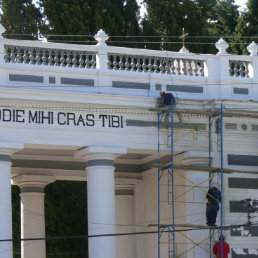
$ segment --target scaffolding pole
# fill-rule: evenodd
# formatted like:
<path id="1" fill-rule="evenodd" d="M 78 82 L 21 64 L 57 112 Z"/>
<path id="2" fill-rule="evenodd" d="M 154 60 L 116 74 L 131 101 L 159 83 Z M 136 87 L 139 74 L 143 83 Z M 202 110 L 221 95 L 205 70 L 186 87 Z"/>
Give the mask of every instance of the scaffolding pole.
<path id="1" fill-rule="evenodd" d="M 161 258 L 161 238 L 164 232 L 168 232 L 168 258 L 176 258 L 175 219 L 175 207 L 174 170 L 175 168 L 190 169 L 209 172 L 209 188 L 211 187 L 211 183 L 214 178 L 214 175 L 217 174 L 220 184 L 221 199 L 220 222 L 219 231 L 220 229 L 220 235 L 223 235 L 223 229 L 224 225 L 223 220 L 223 210 L 224 206 L 223 195 L 224 182 L 223 177 L 224 172 L 223 163 L 223 119 L 224 107 L 221 103 L 220 109 L 215 111 L 209 110 L 209 126 L 208 130 L 209 148 L 209 163 L 208 167 L 200 167 L 196 168 L 192 166 L 182 166 L 174 165 L 174 107 L 172 102 L 172 105 L 165 108 L 158 109 L 158 180 L 158 258 Z M 165 173 L 167 173 L 168 179 L 168 204 L 170 204 L 172 209 L 172 219 L 170 224 L 161 224 L 161 206 L 160 208 L 161 198 L 160 194 L 161 188 L 161 179 Z M 168 136 L 167 144 L 170 144 L 170 155 L 171 153 L 170 163 L 163 165 L 161 163 L 161 144 L 160 135 L 162 120 L 165 116 L 165 125 L 168 130 Z M 215 119 L 216 121 L 217 145 L 217 149 L 220 153 L 220 167 L 216 168 L 212 167 L 212 126 Z M 209 250 L 210 258 L 212 258 L 212 239 L 214 236 L 215 229 L 209 226 Z M 221 237 L 221 257 L 223 258 L 223 240 Z M 231 169 L 226 169 L 225 173 L 231 173 Z M 169 122 L 169 118 L 171 118 L 171 123 Z"/>
<path id="2" fill-rule="evenodd" d="M 161 161 L 160 160 L 160 133 L 162 118 L 165 118 L 165 126 L 168 130 L 168 138 L 167 143 L 169 143 L 169 136 L 170 138 L 170 165 L 164 168 L 159 168 L 158 171 L 158 258 L 161 258 L 161 238 L 163 234 L 164 230 L 168 233 L 168 258 L 176 258 L 175 238 L 175 215 L 174 198 L 175 200 L 174 193 L 175 193 L 174 188 L 175 184 L 174 183 L 174 136 L 173 138 L 174 132 L 174 106 L 172 102 L 170 107 L 169 105 L 166 109 L 163 108 L 158 110 L 158 164 L 160 165 Z M 161 226 L 161 221 L 160 192 L 161 182 L 162 176 L 167 172 L 168 196 L 168 205 L 171 205 L 172 213 L 172 219 L 171 223 Z M 171 118 L 171 122 L 170 124 L 169 118 Z"/>
<path id="3" fill-rule="evenodd" d="M 220 183 L 221 200 L 220 201 L 221 205 L 220 210 L 220 235 L 222 236 L 223 234 L 223 225 L 224 227 L 223 221 L 224 213 L 223 215 L 224 203 L 223 198 L 224 180 L 223 175 L 224 173 L 223 166 L 223 121 L 224 106 L 221 104 L 219 112 L 212 113 L 210 109 L 209 114 L 209 165 L 210 169 L 212 166 L 211 162 L 212 156 L 211 158 L 212 148 L 212 126 L 213 122 L 212 118 L 217 118 L 218 123 L 216 124 L 217 128 L 216 127 L 216 132 L 218 135 L 219 140 L 217 142 L 217 146 L 219 143 L 219 148 L 216 149 L 220 152 L 220 168 L 217 172 L 215 171 L 209 172 L 209 188 L 211 188 L 211 183 L 214 178 L 214 173 L 216 173 L 219 175 Z M 214 229 L 210 229 L 209 231 L 210 237 L 209 235 L 210 253 L 210 258 L 212 258 L 212 238 L 214 235 Z M 223 239 L 222 237 L 220 243 L 221 245 L 221 257 L 223 258 Z"/>

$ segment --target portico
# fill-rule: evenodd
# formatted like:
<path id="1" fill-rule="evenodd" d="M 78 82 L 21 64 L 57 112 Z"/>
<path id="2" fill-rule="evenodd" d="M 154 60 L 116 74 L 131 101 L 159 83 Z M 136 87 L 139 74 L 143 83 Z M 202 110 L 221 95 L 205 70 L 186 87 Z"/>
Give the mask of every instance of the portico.
<path id="1" fill-rule="evenodd" d="M 0 48 L 5 55 L 0 58 L 1 85 L 0 90 L 0 203 L 2 207 L 0 211 L 1 228 L 0 233 L 0 243 L 0 258 L 12 258 L 12 233 L 10 180 L 20 187 L 21 209 L 21 238 L 44 238 L 37 242 L 21 242 L 21 257 L 26 258 L 46 258 L 45 235 L 44 188 L 50 183 L 62 180 L 87 181 L 89 250 L 89 258 L 157 258 L 157 236 L 153 234 L 129 235 L 143 231 L 150 231 L 149 224 L 157 223 L 157 170 L 153 165 L 157 163 L 158 156 L 157 119 L 156 100 L 160 90 L 173 92 L 178 102 L 176 108 L 182 115 L 185 124 L 181 128 L 177 117 L 175 117 L 175 165 L 207 163 L 208 130 L 207 121 L 207 111 L 223 104 L 226 108 L 225 119 L 225 144 L 224 165 L 233 169 L 240 167 L 248 173 L 257 171 L 257 111 L 258 89 L 255 85 L 257 81 L 257 56 L 254 49 L 250 50 L 251 56 L 228 55 L 226 51 L 227 45 L 221 40 L 217 43 L 218 55 L 203 55 L 112 47 L 106 44 L 107 35 L 102 31 L 96 36 L 97 46 L 83 46 L 34 41 L 21 41 L 0 39 Z M 185 179 L 179 176 L 176 179 L 176 196 L 178 200 L 176 214 L 181 223 L 205 223 L 205 195 L 200 191 L 193 197 L 191 193 L 180 199 L 179 195 L 191 188 Z M 184 242 L 181 236 L 177 242 L 177 254 L 186 257 L 185 246 L 192 250 L 190 255 L 197 254 L 205 258 L 207 241 L 196 245 L 192 241 Z M 161 161 L 168 162 L 171 158 L 167 131 L 162 124 L 160 141 L 161 147 Z M 207 174 L 178 169 L 180 173 L 194 182 L 207 180 Z M 230 210 L 231 200 L 244 197 L 239 195 L 232 196 L 228 189 L 227 193 L 228 223 L 233 223 L 235 218 Z M 217 142 L 213 143 L 213 166 L 219 165 Z M 232 234 L 228 233 L 233 246 L 240 241 Z M 170 210 L 162 209 L 167 216 L 163 217 L 164 221 L 171 217 Z M 194 232 L 185 236 L 193 240 L 197 237 Z M 192 215 L 193 206 L 202 215 Z M 115 233 L 130 233 L 123 237 L 116 237 Z M 165 244 L 161 252 L 167 255 Z M 235 175 L 226 177 L 228 183 Z M 252 189 L 252 196 L 255 196 L 257 189 Z M 216 138 L 215 127 L 211 133 Z M 166 188 L 162 193 L 162 197 L 166 196 Z M 248 175 L 251 179 L 258 176 Z M 234 187 L 240 187 L 238 182 Z"/>

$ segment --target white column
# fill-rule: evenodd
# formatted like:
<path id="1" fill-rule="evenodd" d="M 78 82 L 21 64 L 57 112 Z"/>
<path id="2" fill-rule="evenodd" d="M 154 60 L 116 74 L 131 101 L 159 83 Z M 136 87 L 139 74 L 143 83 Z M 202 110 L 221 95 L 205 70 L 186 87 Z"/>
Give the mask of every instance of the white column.
<path id="1" fill-rule="evenodd" d="M 33 175 L 20 175 L 13 179 L 14 183 L 18 185 L 21 191 L 20 195 L 21 199 L 21 239 L 38 238 L 45 238 L 45 220 L 44 197 L 44 187 L 48 184 L 54 181 L 53 177 L 49 176 Z M 35 240 L 23 241 L 21 243 L 21 257 L 24 258 L 46 258 L 46 248 L 45 239 L 34 241 Z"/>
<path id="2" fill-rule="evenodd" d="M 116 236 L 98 236 L 104 234 L 116 234 L 115 204 L 114 172 L 114 161 L 117 155 L 119 154 L 125 153 L 125 149 L 121 149 L 104 147 L 105 148 L 97 147 L 88 147 L 78 152 L 75 156 L 80 156 L 87 160 L 86 171 L 87 169 L 87 184 L 88 206 L 88 233 L 91 237 L 89 239 L 89 258 L 116 258 Z"/>
<path id="3" fill-rule="evenodd" d="M 135 217 L 134 216 L 134 192 L 131 186 L 127 186 L 129 187 L 123 186 L 125 187 L 118 186 L 115 191 L 116 197 L 116 213 L 117 233 L 130 233 L 134 232 Z M 126 236 L 117 236 L 117 257 L 128 258 L 136 258 L 135 245 L 135 239 L 134 235 L 130 235 Z"/>
<path id="4" fill-rule="evenodd" d="M 11 156 L 14 151 L 18 149 L 23 148 L 23 144 L 19 144 L 4 142 L 0 142 L 0 240 L 12 239 L 12 214 L 11 191 Z M 0 258 L 13 258 L 13 248 L 12 241 L 0 241 Z"/>

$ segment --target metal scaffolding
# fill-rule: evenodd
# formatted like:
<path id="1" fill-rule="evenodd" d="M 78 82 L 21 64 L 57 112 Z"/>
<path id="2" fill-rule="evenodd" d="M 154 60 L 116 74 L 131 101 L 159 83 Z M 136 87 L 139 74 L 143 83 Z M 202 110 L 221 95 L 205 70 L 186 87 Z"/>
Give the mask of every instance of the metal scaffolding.
<path id="1" fill-rule="evenodd" d="M 177 258 L 176 249 L 176 241 L 175 234 L 176 226 L 184 227 L 186 225 L 181 225 L 175 224 L 175 197 L 174 170 L 179 168 L 185 170 L 205 171 L 209 173 L 209 188 L 213 180 L 215 180 L 215 176 L 217 176 L 218 186 L 221 193 L 220 223 L 219 229 L 221 236 L 223 233 L 223 210 L 224 206 L 223 199 L 223 175 L 224 171 L 223 166 L 223 119 L 224 107 L 221 105 L 220 109 L 207 112 L 209 119 L 209 167 L 203 167 L 179 165 L 174 165 L 174 105 L 158 108 L 158 166 L 157 164 L 158 171 L 158 258 L 161 258 L 161 251 L 162 237 L 165 233 L 169 235 L 167 236 L 168 250 L 168 258 Z M 172 215 L 170 223 L 165 224 L 161 224 L 161 179 L 165 176 L 167 176 L 167 197 L 168 199 L 167 204 L 171 208 Z M 160 151 L 161 153 L 161 130 L 163 127 L 167 128 L 167 143 L 170 150 L 170 162 L 162 165 Z M 216 168 L 212 166 L 211 162 L 212 158 L 212 126 L 215 120 L 215 132 L 217 135 L 217 151 L 220 152 L 220 167 Z M 212 241 L 216 231 L 215 227 L 208 227 L 201 225 L 197 228 L 205 228 L 209 229 L 209 237 L 210 241 L 209 248 L 210 257 L 212 257 Z M 223 258 L 223 243 L 221 238 L 221 253 Z M 179 118 L 179 112 L 175 113 Z M 225 172 L 231 172 L 228 168 Z M 192 225 L 195 229 L 197 225 Z"/>

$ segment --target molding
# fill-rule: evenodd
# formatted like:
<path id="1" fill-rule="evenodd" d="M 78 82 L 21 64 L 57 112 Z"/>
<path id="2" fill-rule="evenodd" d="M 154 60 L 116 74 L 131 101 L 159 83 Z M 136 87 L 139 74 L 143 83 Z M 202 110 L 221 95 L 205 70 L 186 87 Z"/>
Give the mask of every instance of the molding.
<path id="1" fill-rule="evenodd" d="M 208 154 L 209 155 L 208 151 L 204 152 L 200 151 L 188 151 L 178 155 L 177 158 L 180 163 L 180 164 L 185 165 L 205 166 L 208 166 L 209 158 Z M 213 155 L 212 156 L 213 158 Z"/>
<path id="2" fill-rule="evenodd" d="M 80 157 L 88 161 L 93 160 L 115 160 L 117 156 L 127 153 L 126 148 L 122 147 L 110 146 L 89 146 L 91 147 L 82 148 L 82 149 L 75 152 L 74 157 Z"/>
<path id="3" fill-rule="evenodd" d="M 0 141 L 0 155 L 6 156 L 10 156 L 15 152 L 19 150 L 24 148 L 24 144 L 20 142 L 6 141 Z M 4 160 L 7 161 L 9 160 Z"/>
<path id="4" fill-rule="evenodd" d="M 13 184 L 18 185 L 22 190 L 24 187 L 25 191 L 29 189 L 38 189 L 36 192 L 40 191 L 39 190 L 39 189 L 43 189 L 46 185 L 54 182 L 55 180 L 56 179 L 52 176 L 44 175 L 27 174 L 23 174 L 21 175 L 15 176 L 12 180 Z M 23 193 L 23 190 L 22 191 Z"/>

